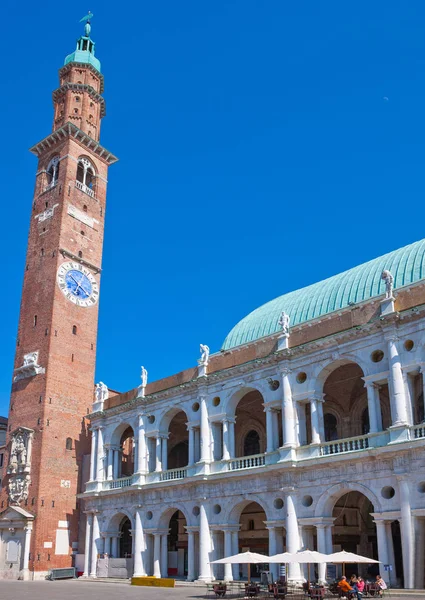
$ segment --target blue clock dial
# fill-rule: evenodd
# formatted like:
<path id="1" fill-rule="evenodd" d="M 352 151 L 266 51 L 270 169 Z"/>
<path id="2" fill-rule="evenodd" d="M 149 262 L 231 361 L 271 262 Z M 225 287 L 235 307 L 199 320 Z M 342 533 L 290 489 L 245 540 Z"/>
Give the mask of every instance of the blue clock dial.
<path id="1" fill-rule="evenodd" d="M 92 293 L 92 285 L 88 277 L 83 273 L 77 270 L 69 270 L 65 276 L 66 286 L 68 291 L 75 296 L 83 300 L 88 298 Z"/>
<path id="2" fill-rule="evenodd" d="M 83 265 L 73 261 L 69 261 L 60 264 L 57 274 L 57 282 L 60 289 L 66 298 L 75 305 L 79 307 L 83 307 L 87 308 L 93 306 L 97 303 L 99 296 L 99 290 L 97 281 L 92 272 Z"/>

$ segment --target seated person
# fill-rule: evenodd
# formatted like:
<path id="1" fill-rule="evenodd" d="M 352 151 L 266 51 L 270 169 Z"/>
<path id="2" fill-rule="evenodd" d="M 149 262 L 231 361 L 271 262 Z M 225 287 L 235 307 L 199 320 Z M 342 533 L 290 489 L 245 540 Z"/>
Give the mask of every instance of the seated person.
<path id="1" fill-rule="evenodd" d="M 348 582 L 345 576 L 342 576 L 340 581 L 338 583 L 338 587 L 340 591 L 342 596 L 348 596 L 349 592 L 353 592 L 354 591 L 350 584 Z"/>
<path id="2" fill-rule="evenodd" d="M 359 595 L 362 596 L 364 591 L 365 585 L 365 583 L 362 577 L 359 576 L 357 579 L 357 587 Z"/>
<path id="3" fill-rule="evenodd" d="M 377 576 L 376 574 L 376 582 L 379 587 L 379 595 L 383 596 L 383 590 L 387 589 L 387 585 L 383 578 L 378 574 Z"/>

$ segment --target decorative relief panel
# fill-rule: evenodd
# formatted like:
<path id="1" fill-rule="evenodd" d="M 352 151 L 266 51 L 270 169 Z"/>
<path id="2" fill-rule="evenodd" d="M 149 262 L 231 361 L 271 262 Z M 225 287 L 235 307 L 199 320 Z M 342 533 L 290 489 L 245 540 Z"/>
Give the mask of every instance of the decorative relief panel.
<path id="1" fill-rule="evenodd" d="M 24 355 L 23 360 L 22 366 L 15 369 L 13 381 L 15 382 L 19 380 L 39 374 L 45 372 L 45 369 L 38 364 L 39 351 L 34 351 Z"/>
<path id="2" fill-rule="evenodd" d="M 31 479 L 30 476 L 31 464 L 32 442 L 34 431 L 28 428 L 20 427 L 12 434 L 10 445 L 10 449 L 9 462 L 7 468 L 7 472 L 9 476 L 8 489 L 10 500 L 12 504 L 18 504 L 22 501 L 28 498 L 28 492 Z"/>

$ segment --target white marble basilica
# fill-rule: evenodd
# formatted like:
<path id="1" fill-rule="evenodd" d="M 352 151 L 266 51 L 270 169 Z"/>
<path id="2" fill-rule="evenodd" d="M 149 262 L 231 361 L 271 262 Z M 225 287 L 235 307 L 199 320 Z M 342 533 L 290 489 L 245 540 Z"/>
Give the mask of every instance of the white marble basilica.
<path id="1" fill-rule="evenodd" d="M 95 577 L 105 571 L 105 560 L 119 559 L 126 574 L 179 577 L 191 580 L 234 580 L 246 577 L 246 565 L 210 565 L 212 560 L 249 549 L 266 554 L 310 548 L 327 553 L 343 549 L 381 560 L 380 572 L 391 585 L 423 589 L 425 566 L 425 425 L 424 421 L 425 317 L 425 239 L 313 285 L 284 295 L 255 310 L 232 329 L 219 352 L 211 355 L 205 345 L 198 366 L 160 381 L 147 383 L 147 372 L 143 369 L 141 386 L 124 394 L 112 395 L 104 384 L 98 384 L 91 419 L 92 447 L 89 482 L 81 495 L 86 515 L 84 576 Z M 378 573 L 376 565 L 351 565 L 347 568 L 366 577 Z M 299 582 L 306 576 L 302 565 L 289 565 L 288 579 Z M 318 567 L 319 580 L 326 579 L 326 566 Z M 269 568 L 277 577 L 277 565 Z"/>

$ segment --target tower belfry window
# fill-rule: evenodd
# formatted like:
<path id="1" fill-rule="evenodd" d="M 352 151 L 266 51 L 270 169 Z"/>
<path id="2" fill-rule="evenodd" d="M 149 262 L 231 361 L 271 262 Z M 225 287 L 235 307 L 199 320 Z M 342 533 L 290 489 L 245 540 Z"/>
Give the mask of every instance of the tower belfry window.
<path id="1" fill-rule="evenodd" d="M 77 181 L 79 182 L 91 190 L 95 189 L 94 188 L 95 178 L 95 172 L 94 168 L 90 162 L 87 158 L 82 157 L 78 160 L 77 175 Z"/>
<path id="2" fill-rule="evenodd" d="M 51 159 L 49 163 L 46 171 L 48 188 L 54 187 L 58 181 L 59 169 L 60 161 L 59 156 L 56 156 Z"/>

